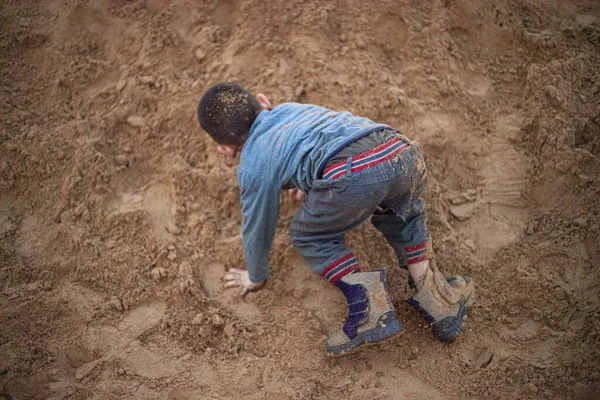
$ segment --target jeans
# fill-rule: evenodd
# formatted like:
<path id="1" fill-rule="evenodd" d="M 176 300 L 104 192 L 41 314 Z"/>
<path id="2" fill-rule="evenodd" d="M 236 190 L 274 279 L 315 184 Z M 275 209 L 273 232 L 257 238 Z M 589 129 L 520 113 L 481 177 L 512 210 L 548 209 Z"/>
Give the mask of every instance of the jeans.
<path id="1" fill-rule="evenodd" d="M 313 181 L 313 185 L 291 223 L 290 234 L 293 245 L 303 256 L 311 269 L 333 283 L 348 273 L 358 269 L 358 264 L 352 252 L 344 246 L 344 239 L 347 232 L 358 226 L 372 216 L 372 222 L 375 228 L 382 232 L 396 253 L 401 267 L 428 258 L 429 251 L 428 246 L 429 239 L 423 201 L 420 197 L 424 189 L 427 179 L 426 167 L 418 145 L 402 136 L 398 136 L 410 145 L 391 159 L 354 173 L 350 170 L 350 157 L 346 174 L 334 179 L 320 179 Z"/>

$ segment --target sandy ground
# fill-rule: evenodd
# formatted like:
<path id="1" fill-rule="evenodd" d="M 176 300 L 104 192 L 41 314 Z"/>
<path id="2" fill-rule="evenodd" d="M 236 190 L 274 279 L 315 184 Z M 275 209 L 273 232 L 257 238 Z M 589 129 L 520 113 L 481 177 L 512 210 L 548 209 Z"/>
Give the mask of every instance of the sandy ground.
<path id="1" fill-rule="evenodd" d="M 0 398 L 8 399 L 405 399 L 594 399 L 600 389 L 600 3 L 590 0 L 296 1 L 227 1 L 91 0 L 3 1 L 0 7 Z M 220 280 L 227 266 L 243 266 L 239 196 L 234 163 L 221 157 L 195 120 L 195 106 L 206 87 L 223 80 L 234 80 L 268 95 L 273 102 L 302 101 L 347 110 L 396 127 L 423 145 L 430 181 L 425 197 L 438 265 L 446 273 L 466 273 L 477 282 L 477 302 L 468 317 L 466 332 L 453 344 L 441 345 L 407 304 L 406 273 L 398 269 L 391 250 L 369 223 L 354 231 L 347 240 L 365 269 L 387 268 L 392 298 L 407 332 L 399 338 L 343 358 L 325 358 L 325 337 L 340 327 L 346 311 L 342 295 L 310 272 L 291 245 L 286 231 L 298 203 L 282 197 L 282 214 L 271 259 L 272 278 L 265 289 L 240 301 L 236 292 L 223 291 Z"/>

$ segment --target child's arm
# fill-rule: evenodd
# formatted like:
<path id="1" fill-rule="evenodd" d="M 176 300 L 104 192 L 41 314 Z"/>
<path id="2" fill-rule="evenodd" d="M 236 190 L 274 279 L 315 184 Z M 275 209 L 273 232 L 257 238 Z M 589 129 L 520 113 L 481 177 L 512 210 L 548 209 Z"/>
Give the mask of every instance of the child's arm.
<path id="1" fill-rule="evenodd" d="M 238 168 L 238 177 L 241 194 L 241 198 L 243 218 L 243 232 L 244 254 L 249 275 L 250 281 L 256 283 L 262 282 L 267 279 L 269 275 L 268 256 L 275 234 L 279 212 L 279 188 L 254 176 Z"/>

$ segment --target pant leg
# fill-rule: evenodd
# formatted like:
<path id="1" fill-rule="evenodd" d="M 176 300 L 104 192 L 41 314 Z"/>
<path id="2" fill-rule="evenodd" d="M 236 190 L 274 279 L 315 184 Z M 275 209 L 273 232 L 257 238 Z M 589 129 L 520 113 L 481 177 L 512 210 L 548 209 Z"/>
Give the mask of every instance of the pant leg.
<path id="1" fill-rule="evenodd" d="M 372 220 L 374 227 L 384 234 L 385 238 L 394 250 L 398 258 L 400 267 L 405 269 L 408 264 L 415 263 L 430 258 L 431 252 L 429 236 L 426 225 L 426 218 L 424 204 L 421 195 L 425 187 L 427 179 L 427 173 L 423 159 L 416 143 L 411 155 L 405 162 L 406 173 L 411 174 L 411 185 L 391 192 L 391 196 L 385 199 L 380 205 L 381 210 L 375 211 Z"/>
<path id="2" fill-rule="evenodd" d="M 371 216 L 381 199 L 381 195 L 371 186 L 367 185 L 359 188 L 330 188 L 314 189 L 310 191 L 292 221 L 289 231 L 293 245 L 303 256 L 311 269 L 333 284 L 343 276 L 358 269 L 358 264 L 352 252 L 344 246 L 344 239 L 347 232 L 353 229 L 365 221 Z"/>

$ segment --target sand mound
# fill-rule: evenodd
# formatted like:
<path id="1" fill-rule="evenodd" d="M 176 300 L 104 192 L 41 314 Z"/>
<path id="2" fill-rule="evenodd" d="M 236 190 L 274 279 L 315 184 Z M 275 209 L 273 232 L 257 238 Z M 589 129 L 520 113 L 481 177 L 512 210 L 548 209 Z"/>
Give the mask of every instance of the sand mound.
<path id="1" fill-rule="evenodd" d="M 21 399 L 208 398 L 304 399 L 489 398 L 593 399 L 599 389 L 600 223 L 600 7 L 596 1 L 387 1 L 309 2 L 68 0 L 32 2 L 1 2 L 0 11 L 0 397 Z M 401 338 L 341 359 L 325 358 L 325 336 L 339 327 L 346 311 L 341 294 L 310 272 L 291 245 L 286 230 L 298 204 L 282 198 L 282 214 L 272 257 L 272 277 L 265 290 L 240 301 L 236 292 L 222 290 L 219 280 L 227 267 L 243 265 L 239 196 L 233 163 L 220 157 L 195 120 L 195 107 L 203 90 L 224 79 L 241 82 L 252 91 L 266 93 L 274 103 L 300 101 L 344 109 L 399 128 L 423 146 L 430 178 L 426 199 L 438 265 L 445 273 L 467 273 L 477 282 L 477 300 L 464 335 L 450 346 L 438 343 L 407 304 L 406 274 L 395 267 L 393 253 L 368 223 L 347 239 L 365 268 L 387 268 L 393 301 L 407 331 Z"/>

